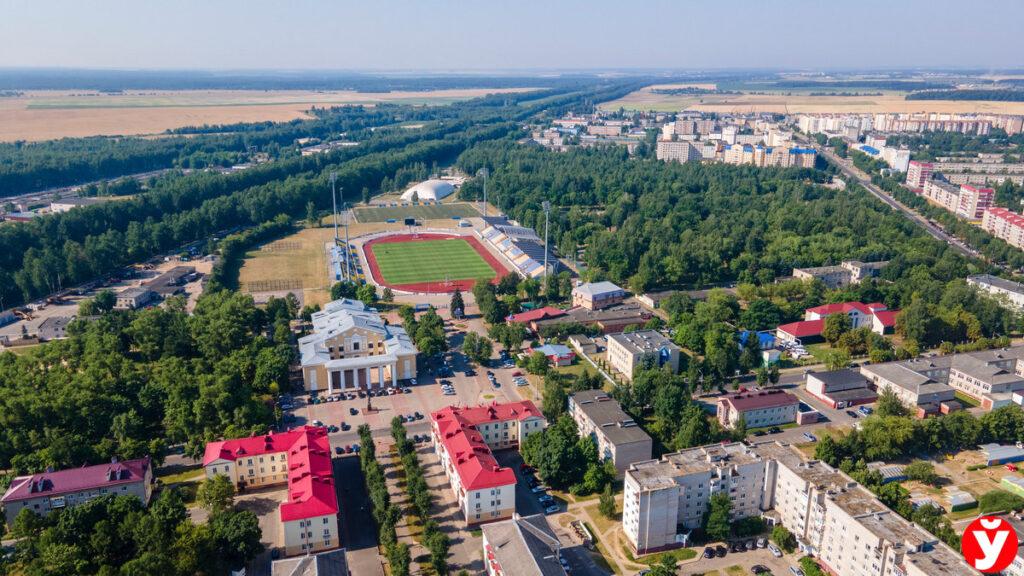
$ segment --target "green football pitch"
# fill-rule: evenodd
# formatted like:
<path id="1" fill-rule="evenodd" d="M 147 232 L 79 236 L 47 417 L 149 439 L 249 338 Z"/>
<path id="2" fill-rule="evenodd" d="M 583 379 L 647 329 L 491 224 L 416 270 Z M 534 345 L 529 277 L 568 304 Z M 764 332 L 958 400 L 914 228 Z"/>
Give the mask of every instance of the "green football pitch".
<path id="1" fill-rule="evenodd" d="M 377 222 L 384 222 L 391 218 L 401 223 L 404 218 L 414 218 L 420 220 L 432 220 L 461 218 L 479 216 L 480 212 L 467 203 L 451 203 L 447 204 L 397 206 L 358 207 L 353 209 L 357 220 L 364 223 Z"/>
<path id="2" fill-rule="evenodd" d="M 496 273 L 484 259 L 465 239 L 428 239 L 396 243 L 376 243 L 371 248 L 384 283 L 395 285 L 486 278 L 493 278 Z"/>

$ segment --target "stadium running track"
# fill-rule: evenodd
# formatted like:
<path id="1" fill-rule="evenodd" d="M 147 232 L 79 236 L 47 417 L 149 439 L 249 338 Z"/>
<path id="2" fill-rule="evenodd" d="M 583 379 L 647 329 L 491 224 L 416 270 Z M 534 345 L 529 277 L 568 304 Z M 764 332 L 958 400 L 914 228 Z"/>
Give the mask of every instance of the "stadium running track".
<path id="1" fill-rule="evenodd" d="M 457 289 L 461 291 L 470 291 L 477 279 L 469 279 L 451 280 L 447 282 L 428 282 L 401 284 L 392 284 L 384 281 L 373 251 L 373 246 L 377 244 L 394 243 L 400 243 L 421 240 L 448 239 L 458 238 L 466 241 L 485 261 L 495 272 L 494 284 L 510 271 L 494 256 L 481 245 L 478 239 L 472 236 L 465 236 L 450 234 L 427 233 L 423 234 L 399 234 L 386 236 L 370 240 L 363 244 L 363 250 L 371 274 L 375 282 L 379 285 L 406 292 L 439 293 L 453 292 Z"/>

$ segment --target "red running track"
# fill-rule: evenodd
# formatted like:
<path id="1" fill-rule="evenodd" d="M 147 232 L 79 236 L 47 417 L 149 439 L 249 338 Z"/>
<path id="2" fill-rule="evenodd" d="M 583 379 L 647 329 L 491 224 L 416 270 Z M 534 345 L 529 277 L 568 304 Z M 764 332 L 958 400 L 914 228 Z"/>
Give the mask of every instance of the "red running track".
<path id="1" fill-rule="evenodd" d="M 477 279 L 452 280 L 447 282 L 428 282 L 405 284 L 393 284 L 385 282 L 381 273 L 372 248 L 375 244 L 400 243 L 420 240 L 451 239 L 458 238 L 466 241 L 487 263 L 496 274 L 491 283 L 496 283 L 502 277 L 509 273 L 508 269 L 479 242 L 475 237 L 450 234 L 432 233 L 422 234 L 395 234 L 369 240 L 363 244 L 363 251 L 371 274 L 376 284 L 407 292 L 440 293 L 453 292 L 457 289 L 461 291 L 470 291 Z"/>

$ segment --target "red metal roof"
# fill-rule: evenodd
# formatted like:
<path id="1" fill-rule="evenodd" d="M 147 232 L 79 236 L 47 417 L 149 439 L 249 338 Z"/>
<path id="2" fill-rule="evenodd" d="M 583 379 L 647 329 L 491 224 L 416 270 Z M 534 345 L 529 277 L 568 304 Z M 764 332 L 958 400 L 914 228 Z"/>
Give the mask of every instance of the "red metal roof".
<path id="1" fill-rule="evenodd" d="M 537 309 L 508 316 L 506 320 L 510 322 L 521 323 L 528 323 L 539 320 L 564 316 L 567 313 L 561 309 L 553 307 L 542 307 Z"/>
<path id="2" fill-rule="evenodd" d="M 495 403 L 468 408 L 449 406 L 431 414 L 441 441 L 465 490 L 476 490 L 516 484 L 514 472 L 509 468 L 500 466 L 475 426 L 486 423 L 515 420 L 520 421 L 530 418 L 543 417 L 531 400 L 501 404 Z"/>
<path id="3" fill-rule="evenodd" d="M 335 514 L 339 509 L 334 483 L 329 441 L 325 427 L 303 426 L 286 432 L 215 442 L 207 444 L 203 462 L 204 467 L 217 460 L 232 460 L 266 454 L 286 452 L 288 471 L 288 501 L 280 505 L 280 515 L 282 522 Z"/>
<path id="4" fill-rule="evenodd" d="M 837 313 L 848 313 L 855 310 L 865 315 L 871 315 L 874 310 L 881 309 L 885 309 L 885 305 L 881 303 L 864 304 L 859 302 L 846 302 L 842 303 L 827 304 L 806 309 L 805 313 L 815 313 L 824 316 Z"/>
<path id="5" fill-rule="evenodd" d="M 875 315 L 884 327 L 891 327 L 895 326 L 896 318 L 900 311 L 898 310 L 886 310 L 875 312 Z"/>
<path id="6" fill-rule="evenodd" d="M 44 496 L 51 497 L 69 493 L 142 482 L 150 465 L 149 457 L 139 459 L 68 469 L 52 472 L 47 472 L 14 478 L 7 491 L 0 500 L 4 502 L 16 501 Z"/>
<path id="7" fill-rule="evenodd" d="M 727 402 L 737 411 L 742 412 L 753 410 L 786 406 L 799 404 L 799 400 L 796 396 L 782 390 L 767 390 L 758 392 L 731 395 L 720 398 L 718 402 Z"/>
<path id="8" fill-rule="evenodd" d="M 778 326 L 777 330 L 798 338 L 812 336 L 820 335 L 824 326 L 824 319 L 817 319 L 819 320 L 799 321 Z"/>

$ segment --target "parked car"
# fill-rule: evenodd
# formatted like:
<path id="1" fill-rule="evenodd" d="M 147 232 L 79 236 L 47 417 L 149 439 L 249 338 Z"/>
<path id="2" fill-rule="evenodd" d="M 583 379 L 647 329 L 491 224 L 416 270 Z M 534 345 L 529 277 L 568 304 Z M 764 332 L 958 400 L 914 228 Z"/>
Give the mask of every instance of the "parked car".
<path id="1" fill-rule="evenodd" d="M 531 492 L 535 494 L 541 493 L 545 491 L 547 489 L 542 485 L 539 484 L 533 487 L 532 486 Z"/>
<path id="2" fill-rule="evenodd" d="M 548 494 L 544 494 L 537 499 L 539 503 L 545 506 L 549 506 L 554 504 L 554 499 Z"/>
<path id="3" fill-rule="evenodd" d="M 755 550 L 757 548 L 755 540 L 750 540 L 745 543 L 745 548 L 749 551 Z"/>
<path id="4" fill-rule="evenodd" d="M 771 572 L 768 568 L 762 565 L 758 564 L 751 567 L 751 572 L 756 575 Z"/>
<path id="5" fill-rule="evenodd" d="M 402 389 L 403 393 L 407 394 L 411 394 L 412 393 L 412 389 L 408 387 L 406 387 Z"/>
<path id="6" fill-rule="evenodd" d="M 772 427 L 769 429 L 769 433 L 772 434 L 776 434 L 781 432 L 781 428 L 777 427 Z"/>
<path id="7" fill-rule="evenodd" d="M 351 445 L 346 445 L 345 448 L 345 452 L 348 453 L 352 453 L 353 451 L 353 450 Z"/>
<path id="8" fill-rule="evenodd" d="M 353 452 L 358 454 L 360 450 L 360 448 L 359 444 L 353 444 L 352 447 Z"/>
<path id="9" fill-rule="evenodd" d="M 761 537 L 757 539 L 756 543 L 758 548 L 764 548 L 766 547 L 768 543 L 766 538 L 762 537 Z"/>
<path id="10" fill-rule="evenodd" d="M 809 442 L 816 442 L 817 438 L 812 434 L 808 432 L 804 432 L 806 433 L 803 433 L 803 437 Z"/>
<path id="11" fill-rule="evenodd" d="M 873 413 L 873 409 L 867 406 L 860 406 L 858 409 L 859 412 L 865 415 L 869 415 Z"/>
<path id="12" fill-rule="evenodd" d="M 336 446 L 338 447 L 335 447 L 335 453 L 339 455 L 341 455 L 345 453 L 344 450 L 344 448 L 340 446 Z"/>
<path id="13" fill-rule="evenodd" d="M 322 421 L 318 420 L 313 420 L 312 424 L 316 427 L 323 427 L 324 425 Z"/>
<path id="14" fill-rule="evenodd" d="M 767 548 L 771 553 L 774 557 L 779 558 L 783 556 L 782 550 L 772 543 L 767 544 Z"/>
<path id="15" fill-rule="evenodd" d="M 347 431 L 351 429 L 351 425 L 347 424 L 346 422 L 342 421 L 340 427 L 341 431 Z"/>
<path id="16" fill-rule="evenodd" d="M 790 566 L 790 572 L 795 576 L 804 576 L 804 575 L 803 571 L 799 568 Z"/>
<path id="17" fill-rule="evenodd" d="M 416 420 L 420 420 L 424 418 L 424 415 L 417 411 L 412 415 L 414 416 Z"/>
<path id="18" fill-rule="evenodd" d="M 706 547 L 703 552 L 703 556 L 705 559 L 709 559 L 714 557 L 715 556 L 715 552 L 714 548 L 710 547 Z"/>
<path id="19" fill-rule="evenodd" d="M 350 407 L 349 411 L 350 415 L 354 416 L 358 414 L 359 413 L 358 409 L 354 407 Z"/>
<path id="20" fill-rule="evenodd" d="M 517 370 L 512 373 L 512 376 L 517 377 L 522 377 L 523 375 L 522 371 L 518 370 Z"/>
<path id="21" fill-rule="evenodd" d="M 562 567 L 565 572 L 571 572 L 571 567 L 565 557 L 561 556 L 559 556 L 559 560 Z"/>
<path id="22" fill-rule="evenodd" d="M 715 549 L 715 553 L 716 557 L 721 558 L 726 556 L 728 552 L 728 549 L 724 546 L 719 545 Z"/>
<path id="23" fill-rule="evenodd" d="M 734 553 L 742 552 L 746 550 L 742 542 L 736 542 L 731 545 L 730 550 Z"/>
<path id="24" fill-rule="evenodd" d="M 763 430 L 757 430 L 752 433 L 752 434 L 757 437 L 760 437 L 765 435 L 767 433 Z"/>
<path id="25" fill-rule="evenodd" d="M 558 505 L 552 505 L 545 508 L 545 514 L 552 514 L 557 513 L 561 510 L 560 509 Z"/>
<path id="26" fill-rule="evenodd" d="M 447 389 L 443 391 L 443 395 L 448 396 L 454 395 L 456 394 L 454 390 L 452 389 Z"/>
<path id="27" fill-rule="evenodd" d="M 468 377 L 472 377 L 476 375 L 475 371 L 471 369 L 467 369 L 466 371 L 465 369 L 464 375 Z"/>

